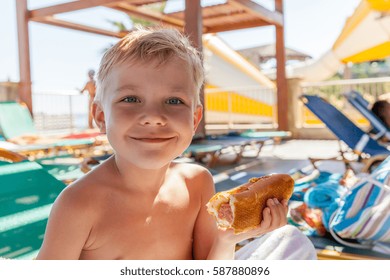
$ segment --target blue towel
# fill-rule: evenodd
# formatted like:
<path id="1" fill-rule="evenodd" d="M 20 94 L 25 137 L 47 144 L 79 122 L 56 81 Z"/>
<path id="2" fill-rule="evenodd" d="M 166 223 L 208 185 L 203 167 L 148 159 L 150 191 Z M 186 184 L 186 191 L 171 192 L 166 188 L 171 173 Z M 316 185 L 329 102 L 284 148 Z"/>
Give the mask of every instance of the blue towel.
<path id="1" fill-rule="evenodd" d="M 329 225 L 330 219 L 335 211 L 339 208 L 339 206 L 338 202 L 333 202 L 327 207 L 322 209 L 323 214 L 322 218 L 322 222 L 327 231 L 329 231 Z"/>
<path id="2" fill-rule="evenodd" d="M 319 208 L 321 209 L 329 207 L 333 202 L 336 202 L 345 191 L 346 189 L 338 184 L 339 183 L 329 179 L 329 181 L 318 185 L 314 188 L 310 188 L 305 194 L 304 198 L 304 202 L 311 208 Z"/>
<path id="3" fill-rule="evenodd" d="M 334 212 L 338 209 L 338 204 L 340 197 L 348 190 L 344 187 L 338 184 L 338 180 L 329 180 L 329 181 L 318 185 L 315 187 L 310 189 L 305 193 L 304 198 L 305 203 L 311 208 L 320 208 L 323 214 L 322 217 L 322 222 L 327 231 L 329 231 L 329 224 L 330 218 Z"/>
<path id="4" fill-rule="evenodd" d="M 296 183 L 294 186 L 294 191 L 290 200 L 299 201 L 304 201 L 304 197 L 306 192 L 313 187 L 316 187 L 321 184 L 326 183 L 338 184 L 338 183 L 342 176 L 341 174 L 333 174 L 325 171 L 321 171 L 319 176 L 313 180 L 311 181 L 300 183 Z M 294 170 L 291 172 L 299 172 L 295 170 Z M 300 171 L 303 175 L 304 173 Z"/>

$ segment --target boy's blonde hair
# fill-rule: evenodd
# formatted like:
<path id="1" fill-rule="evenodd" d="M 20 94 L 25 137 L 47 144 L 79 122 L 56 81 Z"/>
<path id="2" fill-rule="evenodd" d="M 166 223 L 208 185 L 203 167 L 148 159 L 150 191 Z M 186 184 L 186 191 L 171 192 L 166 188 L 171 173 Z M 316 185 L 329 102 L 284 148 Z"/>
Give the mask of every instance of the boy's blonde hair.
<path id="1" fill-rule="evenodd" d="M 175 56 L 187 62 L 193 74 L 193 78 L 197 93 L 197 101 L 200 105 L 199 96 L 199 92 L 204 80 L 204 70 L 200 53 L 190 44 L 189 39 L 175 29 L 151 28 L 147 29 L 140 27 L 124 37 L 105 53 L 101 61 L 97 76 L 97 89 L 95 101 L 102 102 L 102 97 L 106 88 L 106 80 L 110 72 L 115 65 L 131 60 L 135 61 L 148 62 L 156 59 L 159 65 L 163 64 Z"/>

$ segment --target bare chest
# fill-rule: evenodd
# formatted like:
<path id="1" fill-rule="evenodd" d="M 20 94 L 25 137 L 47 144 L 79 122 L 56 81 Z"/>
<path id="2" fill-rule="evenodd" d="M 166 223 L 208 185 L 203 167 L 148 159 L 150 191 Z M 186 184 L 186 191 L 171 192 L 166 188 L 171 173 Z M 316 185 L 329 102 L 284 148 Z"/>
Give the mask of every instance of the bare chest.
<path id="1" fill-rule="evenodd" d="M 182 259 L 191 258 L 192 254 L 192 235 L 195 222 L 199 209 L 199 205 L 197 201 L 190 198 L 190 196 L 184 192 L 161 195 L 152 202 L 135 197 L 118 196 L 109 198 L 102 206 L 100 219 L 92 231 L 83 251 L 82 257 L 90 259 Z"/>

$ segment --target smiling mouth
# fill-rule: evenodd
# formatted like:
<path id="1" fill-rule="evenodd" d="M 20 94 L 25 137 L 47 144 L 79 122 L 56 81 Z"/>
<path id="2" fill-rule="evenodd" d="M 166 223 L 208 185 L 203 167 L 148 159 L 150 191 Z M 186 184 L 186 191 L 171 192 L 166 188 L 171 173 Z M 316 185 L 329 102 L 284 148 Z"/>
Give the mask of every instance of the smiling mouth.
<path id="1" fill-rule="evenodd" d="M 132 137 L 132 139 L 143 142 L 148 143 L 162 143 L 170 140 L 174 138 L 173 137 L 167 138 L 140 138 Z"/>

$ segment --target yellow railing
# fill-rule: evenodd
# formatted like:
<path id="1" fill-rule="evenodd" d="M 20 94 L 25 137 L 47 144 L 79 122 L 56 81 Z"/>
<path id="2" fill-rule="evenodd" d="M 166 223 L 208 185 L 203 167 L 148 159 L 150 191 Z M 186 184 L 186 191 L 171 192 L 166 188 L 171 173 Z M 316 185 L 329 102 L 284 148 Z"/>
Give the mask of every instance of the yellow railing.
<path id="1" fill-rule="evenodd" d="M 205 90 L 205 112 L 206 124 L 210 126 L 214 124 L 224 124 L 230 126 L 248 125 L 248 124 L 261 126 L 263 125 L 274 126 L 275 122 L 274 106 L 275 102 L 275 93 L 273 89 L 259 87 L 219 88 L 208 86 Z"/>

